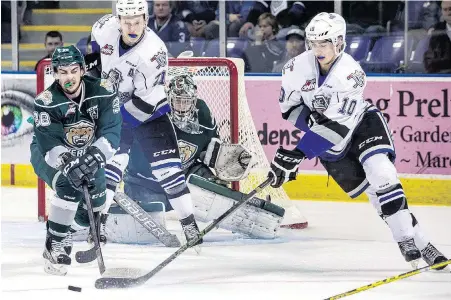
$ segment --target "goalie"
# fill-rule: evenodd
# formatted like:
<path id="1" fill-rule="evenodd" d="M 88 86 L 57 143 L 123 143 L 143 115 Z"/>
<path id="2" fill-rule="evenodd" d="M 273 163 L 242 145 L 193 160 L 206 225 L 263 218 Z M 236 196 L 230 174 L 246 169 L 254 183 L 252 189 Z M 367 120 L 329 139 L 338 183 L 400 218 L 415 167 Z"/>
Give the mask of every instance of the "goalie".
<path id="1" fill-rule="evenodd" d="M 175 126 L 183 168 L 189 188 L 193 196 L 194 214 L 197 221 L 210 222 L 222 214 L 236 202 L 244 198 L 243 194 L 228 188 L 229 182 L 240 180 L 246 177 L 252 166 L 252 154 L 242 146 L 223 143 L 219 138 L 216 122 L 207 104 L 202 100 L 197 98 L 197 87 L 191 75 L 184 74 L 173 77 L 168 86 L 167 91 L 168 98 L 172 111 L 170 116 Z M 171 211 L 172 207 L 150 171 L 144 154 L 139 150 L 139 146 L 136 142 L 131 148 L 130 159 L 124 178 L 124 192 L 148 212 L 159 215 L 156 211 Z M 284 208 L 258 198 L 254 198 L 220 225 L 221 228 L 252 237 L 270 239 L 275 237 L 279 228 L 285 212 Z M 115 242 L 134 243 L 143 243 L 155 241 L 152 235 L 119 207 L 114 205 L 109 209 L 110 216 L 107 221 L 106 228 L 109 239 Z"/>

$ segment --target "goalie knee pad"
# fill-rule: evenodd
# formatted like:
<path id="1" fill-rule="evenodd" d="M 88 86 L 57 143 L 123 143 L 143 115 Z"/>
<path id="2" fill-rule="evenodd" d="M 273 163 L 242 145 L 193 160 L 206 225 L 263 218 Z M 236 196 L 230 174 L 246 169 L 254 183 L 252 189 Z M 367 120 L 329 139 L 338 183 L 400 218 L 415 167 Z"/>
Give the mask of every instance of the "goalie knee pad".
<path id="1" fill-rule="evenodd" d="M 367 159 L 363 164 L 364 172 L 365 170 L 366 177 L 371 186 L 377 191 L 383 190 L 400 183 L 399 179 L 397 175 L 397 171 L 395 167 L 386 154 L 379 153 L 381 154 L 376 154 Z"/>

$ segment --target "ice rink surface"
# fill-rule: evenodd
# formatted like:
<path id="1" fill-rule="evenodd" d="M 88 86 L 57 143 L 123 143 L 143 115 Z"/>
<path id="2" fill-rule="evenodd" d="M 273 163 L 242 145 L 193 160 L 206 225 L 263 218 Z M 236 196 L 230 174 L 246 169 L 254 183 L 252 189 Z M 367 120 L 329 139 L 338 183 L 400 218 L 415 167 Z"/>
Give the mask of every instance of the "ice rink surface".
<path id="1" fill-rule="evenodd" d="M 218 229 L 207 235 L 200 255 L 189 249 L 141 287 L 122 290 L 96 290 L 93 283 L 99 276 L 96 262 L 84 266 L 74 261 L 66 277 L 52 276 L 44 273 L 42 254 L 45 236 L 45 225 L 36 221 L 37 212 L 35 189 L 2 188 L 1 253 L 1 299 L 103 299 L 141 300 L 232 299 L 258 300 L 262 299 L 283 300 L 322 299 L 410 270 L 410 266 L 403 259 L 385 224 L 378 216 L 370 204 L 295 201 L 308 220 L 309 228 L 302 230 L 282 230 L 278 239 L 269 241 L 246 239 Z M 451 273 L 439 273 L 434 271 L 424 273 L 350 296 L 345 299 L 418 299 L 451 300 Z M 174 249 L 166 248 L 160 245 L 122 245 L 109 243 L 103 250 L 106 268 L 121 267 L 141 268 L 146 273 L 173 253 Z M 411 206 L 412 211 L 437 248 L 450 258 L 451 255 L 451 207 L 433 207 Z M 88 243 L 75 242 L 74 251 L 88 248 Z M 81 294 L 67 289 L 68 285 L 83 287 Z M 175 222 L 171 226 L 176 234 L 182 235 Z"/>

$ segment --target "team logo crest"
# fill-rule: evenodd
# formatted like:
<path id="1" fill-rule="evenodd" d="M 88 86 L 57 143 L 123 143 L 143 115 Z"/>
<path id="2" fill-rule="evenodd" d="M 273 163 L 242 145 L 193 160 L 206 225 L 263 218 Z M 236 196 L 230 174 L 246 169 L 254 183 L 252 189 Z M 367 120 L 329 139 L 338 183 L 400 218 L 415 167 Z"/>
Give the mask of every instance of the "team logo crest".
<path id="1" fill-rule="evenodd" d="M 161 49 L 158 53 L 151 58 L 151 62 L 157 62 L 157 67 L 155 68 L 160 69 L 161 67 L 165 67 L 167 63 L 166 58 L 166 52 L 162 50 Z"/>
<path id="2" fill-rule="evenodd" d="M 282 70 L 282 72 L 284 75 L 287 70 L 292 71 L 293 71 L 294 67 L 294 62 L 295 58 L 291 59 L 290 59 L 284 66 Z"/>
<path id="3" fill-rule="evenodd" d="M 355 81 L 355 85 L 354 83 L 353 88 L 362 87 L 364 87 L 365 83 L 365 73 L 361 71 L 357 70 L 347 76 L 347 80 L 353 80 Z"/>
<path id="4" fill-rule="evenodd" d="M 37 97 L 37 99 L 42 101 L 44 105 L 48 105 L 52 103 L 53 101 L 52 99 L 53 97 L 51 92 L 47 90 L 43 91 L 45 92 L 40 93 Z"/>
<path id="5" fill-rule="evenodd" d="M 87 110 L 87 112 L 93 120 L 98 119 L 98 105 L 94 105 L 96 106 L 89 107 Z"/>
<path id="6" fill-rule="evenodd" d="M 100 49 L 102 50 L 100 50 L 102 54 L 107 55 L 112 55 L 113 51 L 113 46 L 108 44 L 106 44 Z"/>
<path id="7" fill-rule="evenodd" d="M 114 113 L 116 114 L 120 112 L 120 102 L 119 97 L 115 97 L 113 100 L 112 106 L 113 112 Z"/>
<path id="8" fill-rule="evenodd" d="M 307 80 L 306 81 L 302 88 L 301 87 L 301 91 L 306 92 L 314 90 L 316 87 L 316 79 L 314 78 L 315 79 Z"/>
<path id="9" fill-rule="evenodd" d="M 76 112 L 77 106 L 74 104 L 69 104 L 68 108 L 65 114 L 65 117 L 67 117 L 72 114 L 75 114 Z"/>
<path id="10" fill-rule="evenodd" d="M 104 88 L 109 92 L 113 93 L 115 90 L 115 88 L 111 81 L 105 79 L 101 79 L 100 86 Z"/>
<path id="11" fill-rule="evenodd" d="M 312 108 L 316 111 L 320 113 L 323 113 L 328 107 L 330 103 L 330 97 L 328 97 L 325 95 L 315 95 L 312 101 Z"/>
<path id="12" fill-rule="evenodd" d="M 108 73 L 104 72 L 102 72 L 102 78 L 105 78 L 111 84 L 115 86 L 122 82 L 123 80 L 122 73 L 116 68 L 112 69 L 110 69 Z"/>
<path id="13" fill-rule="evenodd" d="M 186 164 L 191 159 L 192 159 L 197 151 L 198 147 L 197 145 L 193 144 L 183 140 L 178 140 L 178 145 L 182 164 Z"/>
<path id="14" fill-rule="evenodd" d="M 64 126 L 64 129 L 66 142 L 69 146 L 77 148 L 81 148 L 92 143 L 94 137 L 95 127 L 93 123 L 84 120 L 73 124 L 68 124 Z"/>

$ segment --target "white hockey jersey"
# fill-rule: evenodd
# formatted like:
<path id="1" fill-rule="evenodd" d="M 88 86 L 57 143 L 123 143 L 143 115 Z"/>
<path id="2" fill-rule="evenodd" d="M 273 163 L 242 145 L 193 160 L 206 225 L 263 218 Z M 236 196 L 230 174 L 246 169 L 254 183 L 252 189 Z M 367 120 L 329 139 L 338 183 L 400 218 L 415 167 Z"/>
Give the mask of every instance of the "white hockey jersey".
<path id="1" fill-rule="evenodd" d="M 101 54 L 102 74 L 102 78 L 106 78 L 116 85 L 121 102 L 121 111 L 124 122 L 129 124 L 134 128 L 143 122 L 156 118 L 170 111 L 170 107 L 166 98 L 165 87 L 165 79 L 168 67 L 168 62 L 167 49 L 163 41 L 152 31 L 147 27 L 141 40 L 134 46 L 126 52 L 120 46 L 120 42 L 121 32 L 118 18 L 110 14 L 104 16 L 95 23 L 92 28 L 92 39 L 99 45 Z"/>
<path id="2" fill-rule="evenodd" d="M 306 132 L 297 146 L 309 159 L 319 156 L 323 159 L 333 161 L 342 157 L 355 129 L 359 124 L 364 114 L 371 105 L 364 99 L 363 92 L 366 85 L 366 75 L 357 62 L 345 52 L 337 58 L 326 77 L 320 76 L 318 63 L 312 51 L 306 51 L 288 62 L 283 68 L 282 85 L 279 101 L 283 118 L 290 121 L 298 128 Z"/>

